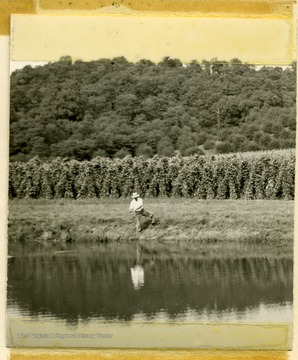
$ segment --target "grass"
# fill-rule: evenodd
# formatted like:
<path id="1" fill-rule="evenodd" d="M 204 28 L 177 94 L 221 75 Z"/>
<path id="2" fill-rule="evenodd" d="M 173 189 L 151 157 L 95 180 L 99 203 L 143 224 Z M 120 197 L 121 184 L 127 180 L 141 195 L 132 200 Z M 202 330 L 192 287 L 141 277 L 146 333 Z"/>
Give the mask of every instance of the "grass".
<path id="1" fill-rule="evenodd" d="M 149 218 L 144 218 L 143 229 L 141 233 L 136 232 L 134 215 L 128 212 L 129 199 L 33 200 L 12 200 L 9 204 L 9 222 L 8 227 L 9 247 L 15 243 L 32 244 L 42 244 L 125 243 L 138 240 L 148 246 L 169 248 L 171 252 L 180 251 L 198 250 L 203 254 L 219 252 L 243 254 L 247 251 L 257 253 L 272 253 L 292 256 L 294 218 L 293 213 L 294 201 L 272 200 L 215 200 L 179 199 L 175 198 L 161 199 L 144 199 L 145 208 L 154 213 L 156 218 L 156 226 L 151 226 Z"/>

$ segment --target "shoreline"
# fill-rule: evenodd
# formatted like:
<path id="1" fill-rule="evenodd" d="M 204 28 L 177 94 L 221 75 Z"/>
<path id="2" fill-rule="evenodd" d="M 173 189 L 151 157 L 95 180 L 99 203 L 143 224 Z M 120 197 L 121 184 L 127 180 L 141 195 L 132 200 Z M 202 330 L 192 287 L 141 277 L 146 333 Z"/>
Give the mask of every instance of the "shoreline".
<path id="1" fill-rule="evenodd" d="M 138 241 L 154 248 L 159 247 L 177 252 L 188 252 L 195 251 L 197 255 L 208 256 L 215 252 L 230 254 L 266 253 L 278 256 L 293 256 L 294 224 L 294 201 L 278 200 L 205 200 L 187 199 L 183 198 L 145 199 L 145 208 L 155 213 L 156 225 L 152 227 L 148 218 L 144 218 L 143 231 L 138 234 L 135 229 L 135 219 L 133 215 L 128 213 L 129 197 L 124 199 L 38 200 L 26 199 L 9 201 L 9 221 L 8 226 L 9 250 L 14 244 L 33 245 L 61 245 L 65 246 L 79 244 L 124 244 Z"/>

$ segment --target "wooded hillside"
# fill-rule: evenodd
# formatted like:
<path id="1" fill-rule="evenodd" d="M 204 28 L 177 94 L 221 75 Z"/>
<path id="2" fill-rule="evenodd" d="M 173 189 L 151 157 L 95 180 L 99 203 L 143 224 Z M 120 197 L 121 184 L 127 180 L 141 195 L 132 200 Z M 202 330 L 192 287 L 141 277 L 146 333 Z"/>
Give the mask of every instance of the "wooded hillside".
<path id="1" fill-rule="evenodd" d="M 58 156 L 86 160 L 99 156 L 116 157 L 122 158 L 126 155 L 151 157 L 155 154 L 162 156 L 172 156 L 178 151 L 183 157 L 194 154 L 223 153 L 288 148 L 295 148 L 295 139 L 296 63 L 284 70 L 278 67 L 265 67 L 258 69 L 251 65 L 243 64 L 238 60 L 233 60 L 229 63 L 212 60 L 200 64 L 194 61 L 186 66 L 176 59 L 164 58 L 162 62 L 155 64 L 147 60 L 142 60 L 135 64 L 129 62 L 124 58 L 106 59 L 90 62 L 77 61 L 72 62 L 70 57 L 63 57 L 59 61 L 34 68 L 27 66 L 20 70 L 14 71 L 11 76 L 11 127 L 10 150 L 11 160 L 27 160 L 37 155 L 42 159 L 51 158 Z"/>

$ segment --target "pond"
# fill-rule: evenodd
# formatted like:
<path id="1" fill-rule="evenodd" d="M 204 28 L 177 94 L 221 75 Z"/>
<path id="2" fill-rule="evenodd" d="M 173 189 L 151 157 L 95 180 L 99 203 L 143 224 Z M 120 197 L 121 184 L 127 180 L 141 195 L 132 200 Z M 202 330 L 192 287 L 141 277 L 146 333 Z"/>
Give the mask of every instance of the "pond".
<path id="1" fill-rule="evenodd" d="M 127 322 L 144 321 L 190 322 L 194 321 L 222 322 L 266 322 L 287 323 L 292 322 L 293 276 L 293 260 L 288 258 L 246 257 L 226 258 L 216 254 L 212 257 L 197 256 L 196 251 L 186 254 L 156 249 L 140 243 L 127 244 L 70 246 L 62 249 L 58 248 L 12 251 L 8 261 L 8 282 L 7 307 L 8 317 L 39 319 L 62 320 L 69 324 L 74 325 L 80 321 L 98 320 Z"/>

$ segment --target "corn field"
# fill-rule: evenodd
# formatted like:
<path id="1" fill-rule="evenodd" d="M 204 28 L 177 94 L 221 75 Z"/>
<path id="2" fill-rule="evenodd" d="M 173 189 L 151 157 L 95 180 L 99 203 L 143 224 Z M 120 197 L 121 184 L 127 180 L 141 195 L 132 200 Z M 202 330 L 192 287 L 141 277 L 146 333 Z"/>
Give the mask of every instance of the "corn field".
<path id="1" fill-rule="evenodd" d="M 10 163 L 9 176 L 9 198 L 42 198 L 46 199 L 59 198 L 113 197 L 117 198 L 130 196 L 133 191 L 137 191 L 144 197 L 193 197 L 201 199 L 294 199 L 295 163 L 295 153 L 291 150 L 278 151 L 254 153 L 238 153 L 240 154 L 182 157 L 178 156 L 170 158 L 156 156 L 150 159 L 128 156 L 123 159 L 111 159 L 98 157 L 88 161 L 81 161 L 57 158 L 49 162 L 43 162 L 36 157 L 25 163 L 19 162 Z"/>

